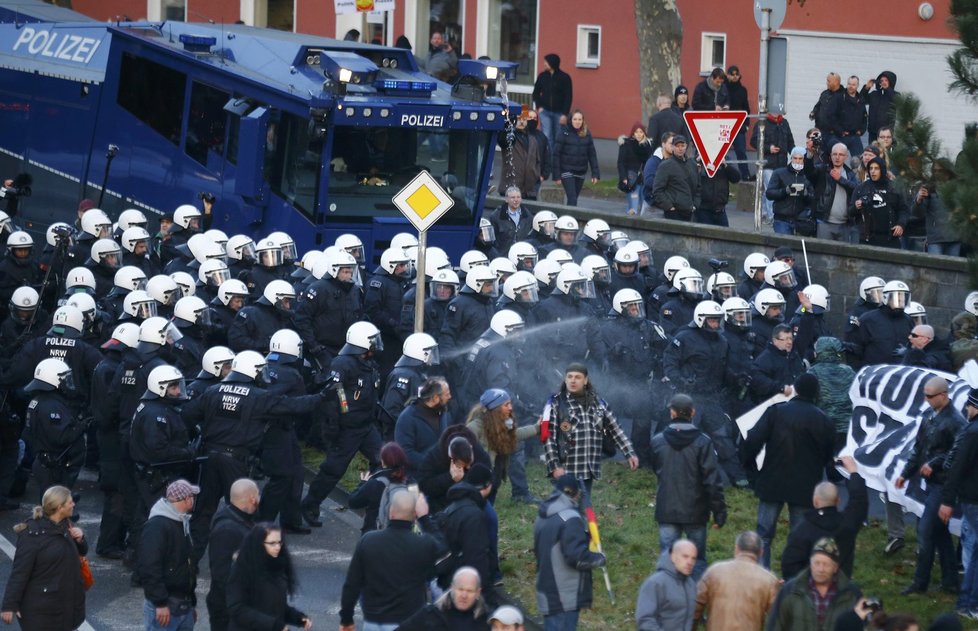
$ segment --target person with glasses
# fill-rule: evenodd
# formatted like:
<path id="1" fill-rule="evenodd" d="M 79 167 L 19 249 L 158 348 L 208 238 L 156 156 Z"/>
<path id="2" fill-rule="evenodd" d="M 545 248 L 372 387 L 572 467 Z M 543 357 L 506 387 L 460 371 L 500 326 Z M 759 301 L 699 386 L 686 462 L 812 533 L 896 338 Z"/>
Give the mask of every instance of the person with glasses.
<path id="1" fill-rule="evenodd" d="M 786 324 L 780 324 L 774 327 L 771 340 L 767 347 L 753 362 L 750 369 L 751 379 L 749 389 L 755 403 L 760 403 L 779 393 L 789 396 L 793 393 L 792 385 L 798 376 L 806 371 L 803 359 L 794 349 L 794 335 L 790 326 Z"/>
<path id="2" fill-rule="evenodd" d="M 940 555 L 941 591 L 957 594 L 959 585 L 956 556 L 948 528 L 939 515 L 941 497 L 946 480 L 951 451 L 958 433 L 965 428 L 966 422 L 960 411 L 953 405 L 949 394 L 947 380 L 936 375 L 926 381 L 923 388 L 923 396 L 929 408 L 923 412 L 910 456 L 895 484 L 896 489 L 903 489 L 909 482 L 915 484 L 923 497 L 923 512 L 917 524 L 918 543 L 916 569 L 911 584 L 902 591 L 903 595 L 926 592 L 929 586 L 935 551 Z"/>
<path id="3" fill-rule="evenodd" d="M 289 605 L 289 600 L 296 594 L 298 583 L 295 568 L 283 537 L 283 531 L 273 523 L 265 522 L 256 525 L 243 540 L 231 569 L 227 587 L 227 602 L 231 620 L 229 629 L 273 629 L 277 631 L 291 625 L 308 630 L 312 625 L 311 619 L 304 613 Z"/>
<path id="4" fill-rule="evenodd" d="M 903 359 L 903 365 L 921 367 L 951 372 L 952 368 L 948 347 L 940 342 L 934 342 L 935 332 L 932 326 L 925 324 L 919 324 L 914 327 L 908 337 L 909 345 Z"/>

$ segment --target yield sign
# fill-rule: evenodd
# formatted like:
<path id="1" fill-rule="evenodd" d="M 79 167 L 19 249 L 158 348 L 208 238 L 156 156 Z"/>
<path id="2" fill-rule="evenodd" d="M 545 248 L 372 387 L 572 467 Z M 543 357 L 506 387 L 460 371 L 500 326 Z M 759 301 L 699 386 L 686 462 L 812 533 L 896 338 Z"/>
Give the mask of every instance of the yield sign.
<path id="1" fill-rule="evenodd" d="M 712 178 L 718 169 L 745 121 L 748 114 L 744 111 L 725 111 L 688 111 L 684 113 L 684 118 L 695 146 L 701 157 L 707 176 Z"/>

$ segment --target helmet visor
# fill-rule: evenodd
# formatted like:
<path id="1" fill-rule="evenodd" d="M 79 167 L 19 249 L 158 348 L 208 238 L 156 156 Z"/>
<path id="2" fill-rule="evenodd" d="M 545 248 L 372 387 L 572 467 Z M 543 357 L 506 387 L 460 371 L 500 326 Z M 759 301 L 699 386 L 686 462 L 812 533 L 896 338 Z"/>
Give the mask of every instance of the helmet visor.
<path id="1" fill-rule="evenodd" d="M 152 317 L 156 317 L 158 314 L 157 304 L 155 300 L 150 301 L 135 303 L 135 317 L 144 320 Z"/>
<path id="2" fill-rule="evenodd" d="M 294 242 L 288 242 L 281 245 L 281 249 L 283 260 L 289 262 L 297 260 L 297 251 L 296 246 Z"/>
<path id="3" fill-rule="evenodd" d="M 284 258 L 282 248 L 277 249 L 259 251 L 257 255 L 257 260 L 260 265 L 264 267 L 276 267 L 282 265 Z"/>
<path id="4" fill-rule="evenodd" d="M 254 261 L 256 258 L 256 247 L 254 241 L 249 241 L 235 249 L 239 259 L 249 261 Z"/>
<path id="5" fill-rule="evenodd" d="M 437 301 L 449 301 L 456 295 L 457 287 L 455 284 L 451 283 L 439 282 L 435 281 L 430 284 L 429 294 L 431 298 Z"/>
<path id="6" fill-rule="evenodd" d="M 165 384 L 164 394 L 164 398 L 183 401 L 189 399 L 186 393 L 187 391 L 185 381 L 183 378 L 172 381 Z"/>
<path id="7" fill-rule="evenodd" d="M 789 269 L 774 277 L 774 286 L 780 288 L 792 288 L 798 283 L 793 269 Z"/>
<path id="8" fill-rule="evenodd" d="M 345 249 L 358 263 L 362 263 L 364 260 L 364 251 L 362 246 L 353 246 Z"/>
<path id="9" fill-rule="evenodd" d="M 736 296 L 736 287 L 733 285 L 718 285 L 714 287 L 715 294 L 721 299 L 717 302 L 722 302 L 727 299 Z"/>
<path id="10" fill-rule="evenodd" d="M 900 310 L 905 308 L 909 302 L 909 297 L 908 292 L 900 291 L 892 291 L 885 294 L 886 305 L 890 308 L 896 310 Z"/>
<path id="11" fill-rule="evenodd" d="M 727 313 L 726 319 L 728 323 L 734 326 L 745 329 L 751 327 L 752 315 L 750 309 L 740 309 Z"/>
<path id="12" fill-rule="evenodd" d="M 424 349 L 425 364 L 431 366 L 440 364 L 440 357 L 439 348 L 437 345 Z"/>
<path id="13" fill-rule="evenodd" d="M 606 284 L 610 283 L 610 269 L 606 267 L 602 267 L 593 270 L 592 276 L 592 280 L 597 283 L 602 284 Z"/>
<path id="14" fill-rule="evenodd" d="M 514 289 L 514 301 L 516 302 L 530 304 L 537 303 L 539 300 L 539 290 L 538 286 L 536 283 Z"/>
<path id="15" fill-rule="evenodd" d="M 226 268 L 218 268 L 207 273 L 205 276 L 207 284 L 211 286 L 218 287 L 225 281 L 231 279 L 231 272 Z"/>
<path id="16" fill-rule="evenodd" d="M 478 238 L 484 243 L 491 243 L 495 242 L 495 231 L 493 226 L 489 224 L 480 227 Z"/>
<path id="17" fill-rule="evenodd" d="M 375 352 L 379 352 L 384 350 L 384 347 L 382 337 L 380 333 L 374 335 L 369 337 L 370 349 Z"/>
<path id="18" fill-rule="evenodd" d="M 544 235 L 551 238 L 554 236 L 555 230 L 555 226 L 556 220 L 552 221 L 548 221 L 540 222 L 539 227 L 539 232 Z"/>
<path id="19" fill-rule="evenodd" d="M 164 329 L 165 335 L 165 343 L 171 345 L 183 338 L 183 335 L 175 324 L 171 320 Z"/>
<path id="20" fill-rule="evenodd" d="M 621 308 L 621 314 L 626 317 L 633 319 L 641 320 L 645 319 L 646 314 L 644 301 L 637 301 L 622 303 Z"/>

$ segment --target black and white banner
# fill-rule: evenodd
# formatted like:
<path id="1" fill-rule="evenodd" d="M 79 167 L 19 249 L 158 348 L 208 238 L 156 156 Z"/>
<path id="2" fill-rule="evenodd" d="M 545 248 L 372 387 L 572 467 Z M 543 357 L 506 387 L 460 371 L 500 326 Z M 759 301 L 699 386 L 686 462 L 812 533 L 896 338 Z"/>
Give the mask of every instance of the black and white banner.
<path id="1" fill-rule="evenodd" d="M 840 455 L 852 455 L 859 465 L 859 470 L 868 487 L 888 494 L 890 500 L 902 505 L 917 516 L 921 516 L 926 479 L 918 475 L 911 478 L 903 489 L 897 489 L 894 485 L 910 455 L 922 415 L 929 409 L 923 393 L 925 381 L 936 375 L 948 379 L 950 397 L 955 408 L 962 410 L 971 387 L 964 379 L 954 374 L 908 366 L 877 365 L 864 367 L 858 373 L 850 389 L 853 410 L 847 444 Z"/>

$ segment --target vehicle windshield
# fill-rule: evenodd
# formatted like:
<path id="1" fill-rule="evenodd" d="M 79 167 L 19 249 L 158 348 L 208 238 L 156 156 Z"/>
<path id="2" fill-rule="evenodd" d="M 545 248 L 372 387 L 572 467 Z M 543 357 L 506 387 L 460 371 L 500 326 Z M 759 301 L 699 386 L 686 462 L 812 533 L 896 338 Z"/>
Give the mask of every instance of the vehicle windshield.
<path id="1" fill-rule="evenodd" d="M 401 217 L 391 199 L 422 170 L 427 169 L 454 198 L 455 204 L 438 223 L 444 225 L 473 225 L 478 200 L 480 179 L 491 144 L 492 133 L 488 131 L 473 131 L 423 130 L 395 127 L 372 128 L 335 126 L 332 157 L 329 167 L 328 199 L 324 209 L 329 220 L 365 221 L 372 217 Z"/>

